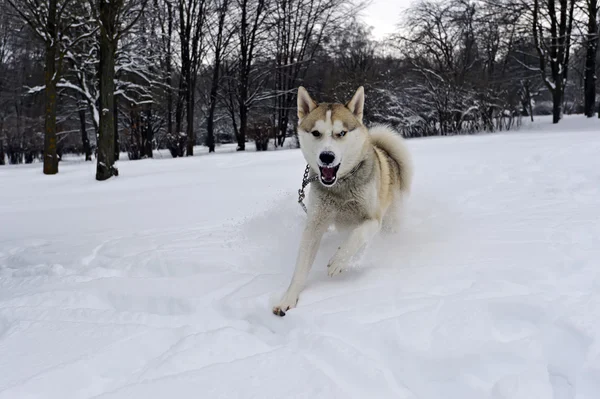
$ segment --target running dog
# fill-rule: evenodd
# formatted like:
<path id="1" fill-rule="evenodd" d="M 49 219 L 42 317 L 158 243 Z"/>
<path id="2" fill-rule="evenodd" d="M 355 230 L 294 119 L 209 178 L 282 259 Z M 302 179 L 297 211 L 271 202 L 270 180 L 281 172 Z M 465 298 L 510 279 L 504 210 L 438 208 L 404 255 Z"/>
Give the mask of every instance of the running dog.
<path id="1" fill-rule="evenodd" d="M 310 176 L 318 176 L 318 182 L 312 183 L 307 212 L 307 221 L 301 240 L 294 273 L 289 287 L 277 305 L 272 310 L 275 315 L 284 316 L 288 310 L 296 306 L 319 247 L 323 235 L 332 224 L 339 228 L 350 229 L 349 237 L 338 249 L 327 265 L 329 276 L 334 276 L 342 272 L 352 257 L 383 228 L 393 228 L 399 215 L 398 211 L 403 199 L 410 191 L 413 173 L 412 161 L 402 136 L 387 126 L 379 125 L 368 128 L 363 124 L 364 90 L 361 86 L 348 103 L 316 103 L 304 87 L 299 87 L 297 98 L 298 134 L 301 150 L 310 170 Z"/>

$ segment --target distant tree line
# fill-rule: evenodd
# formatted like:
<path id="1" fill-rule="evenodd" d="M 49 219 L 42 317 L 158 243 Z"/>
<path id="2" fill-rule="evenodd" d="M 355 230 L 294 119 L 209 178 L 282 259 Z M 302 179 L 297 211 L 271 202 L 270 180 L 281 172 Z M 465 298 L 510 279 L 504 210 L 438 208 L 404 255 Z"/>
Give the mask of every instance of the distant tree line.
<path id="1" fill-rule="evenodd" d="M 58 174 L 60 158 L 67 153 L 77 153 L 97 162 L 96 178 L 101 181 L 118 174 L 115 162 L 124 151 L 131 160 L 152 157 L 156 149 L 165 149 L 174 157 L 193 156 L 195 146 L 202 144 L 212 153 L 219 144 L 232 142 L 243 152 L 251 141 L 259 151 L 295 144 L 295 102 L 297 85 L 305 85 L 316 98 L 328 101 L 345 101 L 360 84 L 366 89 L 365 121 L 391 124 L 408 137 L 463 134 L 510 129 L 536 114 L 551 114 L 557 124 L 565 113 L 598 114 L 598 0 L 501 0 L 497 1 L 425 0 L 415 3 L 398 19 L 398 33 L 378 41 L 356 16 L 366 4 L 355 0 L 0 0 L 0 165 L 42 161 L 44 174 Z"/>

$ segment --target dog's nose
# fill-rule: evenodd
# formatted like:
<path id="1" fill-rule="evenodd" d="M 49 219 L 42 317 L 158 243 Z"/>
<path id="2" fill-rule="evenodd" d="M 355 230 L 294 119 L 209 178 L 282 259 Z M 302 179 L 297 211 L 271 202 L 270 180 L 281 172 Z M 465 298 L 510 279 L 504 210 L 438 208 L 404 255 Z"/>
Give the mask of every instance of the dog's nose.
<path id="1" fill-rule="evenodd" d="M 334 162 L 335 158 L 335 154 L 333 152 L 329 151 L 325 151 L 320 154 L 319 158 L 323 165 L 328 165 Z"/>

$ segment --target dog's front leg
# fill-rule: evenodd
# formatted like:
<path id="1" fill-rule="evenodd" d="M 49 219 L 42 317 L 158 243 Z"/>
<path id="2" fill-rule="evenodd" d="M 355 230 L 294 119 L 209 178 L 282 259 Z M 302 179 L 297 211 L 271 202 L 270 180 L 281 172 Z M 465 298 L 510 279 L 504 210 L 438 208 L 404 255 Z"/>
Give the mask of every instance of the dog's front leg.
<path id="1" fill-rule="evenodd" d="M 309 219 L 302 235 L 299 251 L 297 255 L 295 270 L 290 284 L 279 304 L 273 307 L 273 313 L 280 316 L 284 316 L 286 311 L 296 306 L 300 293 L 303 288 L 315 258 L 321 240 L 329 224 L 325 216 L 320 212 L 317 211 L 313 212 L 309 212 Z"/>
<path id="2" fill-rule="evenodd" d="M 329 276 L 333 276 L 342 272 L 342 271 L 350 260 L 365 244 L 369 242 L 380 229 L 381 225 L 380 221 L 373 219 L 368 219 L 363 222 L 353 230 L 347 240 L 343 243 L 329 262 L 328 267 L 328 272 Z"/>

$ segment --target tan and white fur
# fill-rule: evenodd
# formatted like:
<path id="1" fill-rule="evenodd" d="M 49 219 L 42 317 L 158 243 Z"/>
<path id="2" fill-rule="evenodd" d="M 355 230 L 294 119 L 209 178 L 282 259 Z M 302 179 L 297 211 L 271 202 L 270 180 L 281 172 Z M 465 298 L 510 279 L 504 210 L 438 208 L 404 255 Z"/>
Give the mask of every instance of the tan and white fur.
<path id="1" fill-rule="evenodd" d="M 392 228 L 396 223 L 397 212 L 403 198 L 410 190 L 413 172 L 410 155 L 401 136 L 389 127 L 380 125 L 369 128 L 363 125 L 364 90 L 361 86 L 347 104 L 314 102 L 304 87 L 298 87 L 298 134 L 301 150 L 310 168 L 310 176 L 319 175 L 319 180 L 311 184 L 307 215 L 308 219 L 301 240 L 294 273 L 289 287 L 277 305 L 273 307 L 273 314 L 284 316 L 286 311 L 296 306 L 315 258 L 323 235 L 332 224 L 339 228 L 350 229 L 350 234 L 330 260 L 327 266 L 329 276 L 334 276 L 342 272 L 354 255 L 384 227 Z"/>

